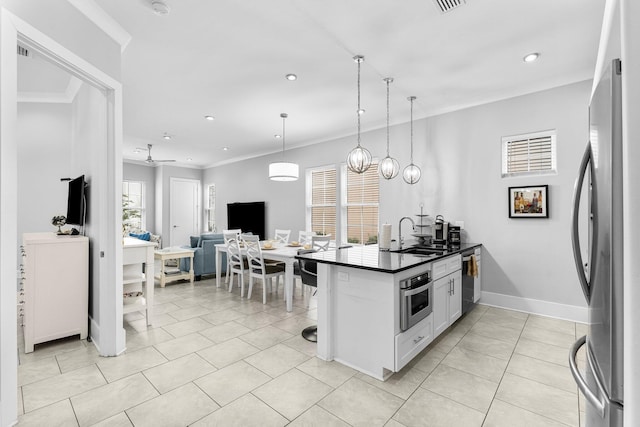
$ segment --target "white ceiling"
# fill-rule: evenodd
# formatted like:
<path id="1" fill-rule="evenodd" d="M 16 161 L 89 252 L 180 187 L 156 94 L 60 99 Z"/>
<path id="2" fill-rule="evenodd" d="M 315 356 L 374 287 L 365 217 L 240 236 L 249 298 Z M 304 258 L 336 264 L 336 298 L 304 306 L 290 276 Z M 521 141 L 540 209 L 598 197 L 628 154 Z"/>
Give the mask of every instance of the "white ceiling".
<path id="1" fill-rule="evenodd" d="M 172 11 L 163 17 L 153 13 L 150 0 L 94 0 L 132 36 L 122 58 L 122 82 L 124 86 L 124 158 L 144 160 L 146 153 L 134 153 L 134 149 L 152 142 L 154 158 L 173 158 L 181 165 L 204 167 L 281 150 L 281 142 L 273 137 L 282 130 L 281 112 L 289 113 L 286 125 L 287 149 L 356 133 L 356 88 L 357 66 L 352 57 L 357 54 L 366 56 L 362 65 L 361 102 L 366 112 L 362 119 L 363 131 L 385 126 L 386 109 L 384 76 L 395 77 L 391 87 L 391 124 L 409 121 L 409 95 L 415 95 L 414 114 L 415 119 L 585 80 L 593 76 L 605 0 L 467 0 L 465 5 L 442 14 L 433 0 L 165 0 Z M 540 51 L 540 60 L 529 65 L 522 61 L 524 54 Z M 285 79 L 286 73 L 298 74 L 297 82 Z M 171 142 L 161 138 L 165 132 L 173 136 Z M 215 121 L 204 120 L 205 115 L 215 115 Z"/>

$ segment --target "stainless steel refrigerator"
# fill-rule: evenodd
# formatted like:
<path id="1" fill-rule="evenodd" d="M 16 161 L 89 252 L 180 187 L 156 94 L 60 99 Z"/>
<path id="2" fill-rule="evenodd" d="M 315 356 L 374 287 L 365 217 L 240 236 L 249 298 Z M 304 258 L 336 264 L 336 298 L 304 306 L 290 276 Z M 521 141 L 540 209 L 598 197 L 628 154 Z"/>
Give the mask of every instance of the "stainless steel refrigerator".
<path id="1" fill-rule="evenodd" d="M 588 304 L 588 334 L 575 342 L 570 355 L 570 367 L 578 386 L 586 398 L 586 427 L 623 425 L 623 263 L 622 128 L 621 83 L 621 62 L 615 59 L 603 74 L 594 91 L 589 108 L 589 123 L 590 139 L 582 159 L 579 173 L 574 190 L 572 237 L 573 251 L 580 284 Z M 583 183 L 589 187 L 583 190 L 590 195 L 583 209 L 588 210 L 588 241 L 584 243 L 588 259 L 583 260 L 579 233 L 580 205 Z M 586 344 L 586 369 L 581 372 L 576 363 L 576 353 Z"/>

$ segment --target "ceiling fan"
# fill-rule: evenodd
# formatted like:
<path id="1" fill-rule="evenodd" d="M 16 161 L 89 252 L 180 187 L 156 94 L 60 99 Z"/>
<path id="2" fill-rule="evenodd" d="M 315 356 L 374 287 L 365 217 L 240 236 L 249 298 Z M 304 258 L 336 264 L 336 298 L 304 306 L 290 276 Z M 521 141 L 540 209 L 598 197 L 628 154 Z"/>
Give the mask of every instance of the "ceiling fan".
<path id="1" fill-rule="evenodd" d="M 164 162 L 174 162 L 177 160 L 156 160 L 152 158 L 151 153 L 152 144 L 147 144 L 148 155 L 145 161 L 145 162 L 150 164 Z M 145 150 L 142 148 L 138 148 L 138 150 Z"/>

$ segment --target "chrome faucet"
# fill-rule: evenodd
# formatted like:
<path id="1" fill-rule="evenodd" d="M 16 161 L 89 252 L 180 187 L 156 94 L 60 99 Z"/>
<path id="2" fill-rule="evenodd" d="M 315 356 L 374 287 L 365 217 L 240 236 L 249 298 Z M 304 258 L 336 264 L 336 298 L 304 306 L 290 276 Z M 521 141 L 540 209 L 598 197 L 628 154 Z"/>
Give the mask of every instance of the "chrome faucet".
<path id="1" fill-rule="evenodd" d="M 403 242 L 402 233 L 402 228 L 401 228 L 403 220 L 407 219 L 411 222 L 412 226 L 412 230 L 415 231 L 415 223 L 411 217 L 405 216 L 400 219 L 399 224 L 399 231 L 398 236 L 399 244 L 398 249 L 402 249 Z"/>

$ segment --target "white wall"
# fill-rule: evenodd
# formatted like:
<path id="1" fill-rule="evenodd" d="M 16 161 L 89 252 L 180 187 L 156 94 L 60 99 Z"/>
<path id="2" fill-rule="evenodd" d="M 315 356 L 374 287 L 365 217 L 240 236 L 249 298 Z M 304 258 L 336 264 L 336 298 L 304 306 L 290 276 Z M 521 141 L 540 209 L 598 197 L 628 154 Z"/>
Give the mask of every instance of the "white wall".
<path id="1" fill-rule="evenodd" d="M 51 217 L 58 215 L 66 216 L 68 183 L 59 180 L 64 177 L 71 177 L 71 105 L 65 104 L 20 103 L 18 107 L 18 176 L 18 228 L 18 244 L 21 244 L 22 234 L 26 232 L 53 232 L 57 229 L 51 223 Z"/>
<path id="2" fill-rule="evenodd" d="M 585 303 L 579 287 L 573 261 L 569 232 L 572 192 L 581 156 L 588 139 L 588 105 L 591 81 L 576 84 L 454 113 L 460 127 L 466 129 L 465 135 L 452 143 L 462 143 L 466 155 L 464 179 L 461 183 L 461 198 L 464 202 L 464 220 L 470 239 L 484 243 L 483 270 L 487 291 L 507 295 L 583 307 Z M 552 176 L 503 179 L 500 175 L 500 161 L 501 137 L 546 129 L 557 129 L 557 174 Z M 532 185 L 549 184 L 549 219 L 509 219 L 507 213 L 507 188 L 511 186 Z"/>
<path id="3" fill-rule="evenodd" d="M 406 184 L 400 176 L 391 181 L 381 180 L 380 221 L 393 224 L 393 236 L 397 237 L 397 223 L 402 216 L 418 214 L 420 202 L 429 215 L 442 214 L 449 221 L 464 220 L 466 230 L 464 235 L 468 241 L 484 243 L 483 278 L 486 302 L 562 317 L 585 319 L 584 302 L 574 269 L 569 234 L 571 194 L 580 158 L 588 137 L 587 110 L 591 81 L 571 85 L 416 121 L 414 125 L 414 161 L 422 170 L 422 179 L 413 186 Z M 301 179 L 295 182 L 272 182 L 267 177 L 268 163 L 280 158 L 280 153 L 204 170 L 203 182 L 216 184 L 216 220 L 220 229 L 227 227 L 226 204 L 232 202 L 267 201 L 267 230 L 290 227 L 294 232 L 305 228 L 304 173 L 306 168 L 329 164 L 342 165 L 349 150 L 355 146 L 355 138 L 351 137 L 287 151 L 287 160 L 300 163 Z M 501 136 L 556 128 L 558 137 L 558 174 L 532 178 L 501 179 Z M 507 187 L 538 184 L 549 184 L 550 219 L 508 219 Z M 391 155 L 398 158 L 403 169 L 409 162 L 410 127 L 407 123 L 391 128 Z M 385 155 L 385 129 L 362 134 L 362 144 L 380 159 Z"/>
<path id="4" fill-rule="evenodd" d="M 90 334 L 96 342 L 96 346 L 100 347 L 100 331 L 95 329 L 113 322 L 114 317 L 112 313 L 114 304 L 113 298 L 115 283 L 104 283 L 101 279 L 101 267 L 100 250 L 103 238 L 98 227 L 102 216 L 106 213 L 107 204 L 101 181 L 95 177 L 100 176 L 100 169 L 105 166 L 103 159 L 107 158 L 106 149 L 106 103 L 105 96 L 97 89 L 87 84 L 83 84 L 73 102 L 73 112 L 72 116 L 73 136 L 71 144 L 72 177 L 84 175 L 87 183 L 86 194 L 87 200 L 85 232 L 89 239 L 89 293 L 90 297 L 89 314 L 92 321 Z"/>
<path id="5" fill-rule="evenodd" d="M 125 162 L 123 164 L 123 180 L 139 181 L 144 183 L 145 199 L 145 209 L 146 213 L 145 218 L 146 222 L 142 226 L 147 230 L 155 234 L 160 234 L 155 225 L 155 200 L 156 196 L 155 181 L 155 168 L 143 165 Z"/>

